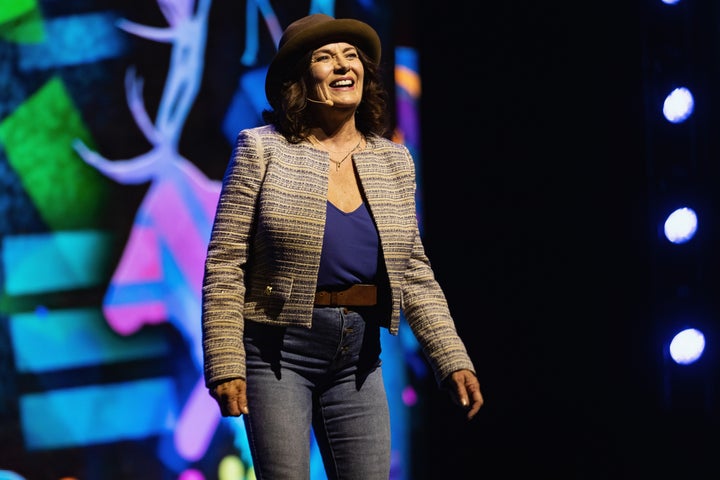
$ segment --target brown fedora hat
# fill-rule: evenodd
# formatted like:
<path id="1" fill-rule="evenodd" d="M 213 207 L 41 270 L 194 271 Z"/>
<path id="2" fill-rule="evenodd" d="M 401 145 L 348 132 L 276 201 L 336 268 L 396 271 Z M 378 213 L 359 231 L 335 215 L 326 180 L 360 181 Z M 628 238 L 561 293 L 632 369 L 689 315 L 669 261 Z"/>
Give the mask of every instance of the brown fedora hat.
<path id="1" fill-rule="evenodd" d="M 325 14 L 312 14 L 294 21 L 286 28 L 279 42 L 277 53 L 270 64 L 266 75 L 265 90 L 268 101 L 272 104 L 273 99 L 277 98 L 282 83 L 293 69 L 296 62 L 306 53 L 328 43 L 341 42 L 347 42 L 357 47 L 370 57 L 375 64 L 379 64 L 381 53 L 381 44 L 380 39 L 376 31 L 366 23 L 352 19 L 337 19 Z"/>

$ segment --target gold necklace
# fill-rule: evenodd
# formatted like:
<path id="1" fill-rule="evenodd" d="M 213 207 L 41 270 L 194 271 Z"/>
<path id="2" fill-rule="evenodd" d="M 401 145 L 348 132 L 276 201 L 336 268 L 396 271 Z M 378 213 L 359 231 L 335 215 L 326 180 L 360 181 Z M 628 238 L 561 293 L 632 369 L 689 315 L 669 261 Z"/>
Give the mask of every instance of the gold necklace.
<path id="1" fill-rule="evenodd" d="M 344 157 L 339 161 L 334 160 L 329 156 L 329 160 L 336 165 L 336 171 L 340 171 L 339 170 L 342 164 L 360 145 L 364 137 L 361 135 L 359 140 L 355 147 L 346 153 Z M 322 144 L 317 139 L 313 134 L 308 137 L 312 143 L 322 148 L 330 153 L 336 153 L 338 152 L 333 152 L 328 149 Z"/>

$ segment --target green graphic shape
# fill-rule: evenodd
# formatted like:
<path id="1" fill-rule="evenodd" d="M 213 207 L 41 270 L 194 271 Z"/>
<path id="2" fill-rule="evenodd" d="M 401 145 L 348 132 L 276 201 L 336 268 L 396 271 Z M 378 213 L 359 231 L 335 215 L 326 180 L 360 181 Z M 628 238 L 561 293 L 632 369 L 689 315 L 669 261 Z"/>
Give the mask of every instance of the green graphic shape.
<path id="1" fill-rule="evenodd" d="M 103 218 L 113 185 L 109 180 L 91 166 L 87 165 L 71 146 L 74 139 L 80 139 L 93 149 L 92 139 L 61 80 L 54 77 L 18 108 L 0 124 L 0 141 L 6 152 L 9 162 L 20 178 L 23 186 L 47 225 L 54 230 L 86 229 L 101 226 L 107 219 Z"/>
<path id="2" fill-rule="evenodd" d="M 0 38 L 10 42 L 27 44 L 43 42 L 45 36 L 42 14 L 38 8 L 36 0 L 0 0 Z"/>

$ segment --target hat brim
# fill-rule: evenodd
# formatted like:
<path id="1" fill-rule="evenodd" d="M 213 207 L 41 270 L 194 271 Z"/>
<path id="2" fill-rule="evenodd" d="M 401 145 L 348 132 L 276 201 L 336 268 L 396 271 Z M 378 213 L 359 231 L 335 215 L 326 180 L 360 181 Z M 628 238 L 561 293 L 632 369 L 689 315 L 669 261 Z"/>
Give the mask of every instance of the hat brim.
<path id="1" fill-rule="evenodd" d="M 282 82 L 292 70 L 296 62 L 306 53 L 328 43 L 343 42 L 352 44 L 368 55 L 374 64 L 378 64 L 381 56 L 381 44 L 380 39 L 376 31 L 364 22 L 352 19 L 334 19 L 308 28 L 298 33 L 287 41 L 279 50 L 270 64 L 266 76 L 265 88 L 267 99 L 271 102 L 277 96 Z"/>

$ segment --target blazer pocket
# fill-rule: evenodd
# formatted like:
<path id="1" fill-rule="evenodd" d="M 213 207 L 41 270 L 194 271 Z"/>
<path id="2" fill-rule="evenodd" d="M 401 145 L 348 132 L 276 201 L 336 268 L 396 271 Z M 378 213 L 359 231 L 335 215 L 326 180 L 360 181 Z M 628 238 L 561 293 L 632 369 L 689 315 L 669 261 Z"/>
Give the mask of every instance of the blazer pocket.
<path id="1" fill-rule="evenodd" d="M 273 277 L 270 281 L 262 282 L 254 282 L 251 288 L 251 292 L 249 301 L 255 304 L 255 310 L 262 310 L 270 318 L 276 319 L 280 313 L 291 294 L 293 282 L 292 278 L 286 277 Z"/>

